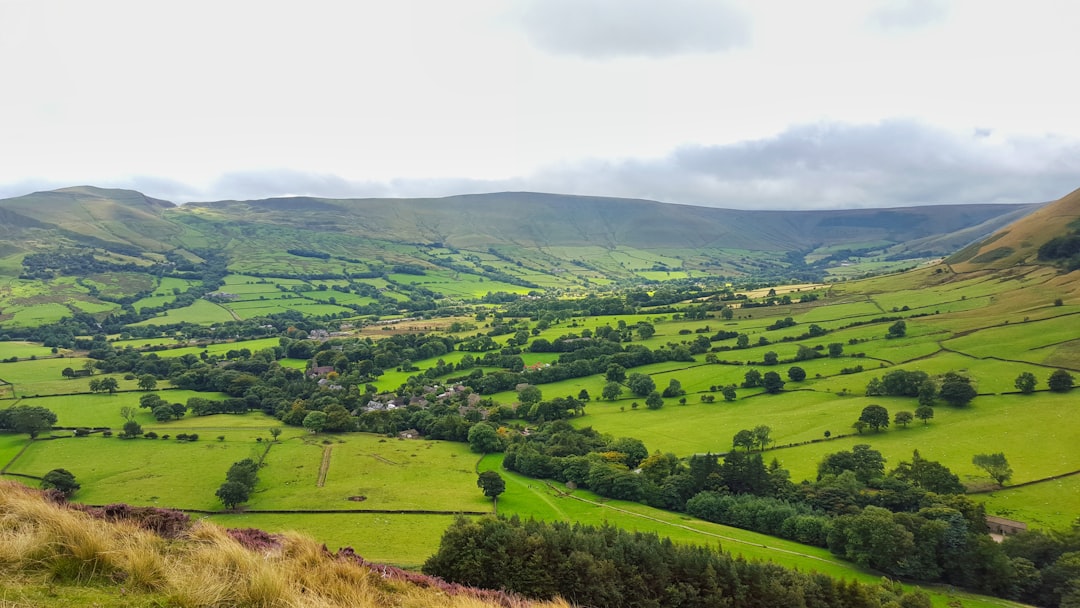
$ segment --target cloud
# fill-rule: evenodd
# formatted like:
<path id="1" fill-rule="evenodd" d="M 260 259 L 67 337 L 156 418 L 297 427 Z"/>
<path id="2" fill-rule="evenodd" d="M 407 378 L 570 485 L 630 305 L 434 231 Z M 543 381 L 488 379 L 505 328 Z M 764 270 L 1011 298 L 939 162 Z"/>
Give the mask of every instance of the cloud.
<path id="1" fill-rule="evenodd" d="M 885 30 L 904 30 L 919 29 L 943 20 L 948 13 L 949 8 L 945 0 L 885 0 L 879 8 L 870 13 L 868 19 L 871 24 Z"/>
<path id="2" fill-rule="evenodd" d="M 751 37 L 751 23 L 746 15 L 727 3 L 719 0 L 670 0 L 660 3 L 649 0 L 530 0 L 519 14 L 521 26 L 535 45 L 551 53 L 571 55 L 592 59 L 604 59 L 627 56 L 656 58 L 691 53 L 710 53 L 721 52 L 749 45 Z"/>
<path id="3" fill-rule="evenodd" d="M 1080 186 L 1080 141 L 1061 137 L 993 137 L 984 132 L 956 133 L 913 121 L 894 120 L 873 124 L 820 123 L 793 127 L 773 137 L 724 145 L 687 145 L 658 160 L 629 159 L 616 163 L 589 163 L 542 172 L 536 176 L 538 184 L 556 191 L 635 197 L 721 207 L 778 209 L 901 206 L 931 204 L 1007 202 L 1039 202 L 1056 199 Z"/>
<path id="4" fill-rule="evenodd" d="M 289 170 L 253 170 L 227 173 L 200 187 L 151 176 L 95 182 L 97 186 L 130 188 L 178 203 L 197 200 L 250 199 L 297 195 L 336 198 L 400 197 L 423 198 L 499 191 L 531 191 L 649 199 L 676 203 L 744 209 L 790 209 L 907 206 L 931 204 L 1018 202 L 1042 202 L 1056 199 L 1080 186 L 1080 140 L 1056 136 L 1002 136 L 987 128 L 954 132 L 911 120 L 891 120 L 873 124 L 819 123 L 792 127 L 772 137 L 721 145 L 686 145 L 661 158 L 637 158 L 614 161 L 588 159 L 547 166 L 527 175 L 494 180 L 462 178 L 404 179 L 369 181 L 329 174 Z M 0 197 L 15 196 L 74 184 L 24 181 L 0 186 Z"/>

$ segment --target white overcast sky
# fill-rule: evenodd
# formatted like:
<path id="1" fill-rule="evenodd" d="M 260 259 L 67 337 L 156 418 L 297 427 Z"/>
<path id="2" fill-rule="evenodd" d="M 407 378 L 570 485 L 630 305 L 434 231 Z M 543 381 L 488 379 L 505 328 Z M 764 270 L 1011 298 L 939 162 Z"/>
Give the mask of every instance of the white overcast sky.
<path id="1" fill-rule="evenodd" d="M 423 196 L 514 190 L 634 197 L 708 206 L 776 209 L 1053 200 L 1080 186 L 1080 35 L 1080 4 L 1072 0 L 848 0 L 731 2 L 723 0 L 568 0 L 294 1 L 0 0 L 0 197 L 77 184 L 134 188 L 176 202 L 289 195 L 342 197 Z"/>

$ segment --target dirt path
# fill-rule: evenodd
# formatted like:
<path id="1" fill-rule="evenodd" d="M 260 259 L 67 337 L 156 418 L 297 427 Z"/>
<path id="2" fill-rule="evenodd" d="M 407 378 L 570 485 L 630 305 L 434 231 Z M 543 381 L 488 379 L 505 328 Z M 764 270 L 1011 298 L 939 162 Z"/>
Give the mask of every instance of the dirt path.
<path id="1" fill-rule="evenodd" d="M 324 449 L 322 461 L 317 482 L 317 487 L 324 487 L 326 477 L 330 464 L 332 450 L 332 446 L 324 446 Z"/>

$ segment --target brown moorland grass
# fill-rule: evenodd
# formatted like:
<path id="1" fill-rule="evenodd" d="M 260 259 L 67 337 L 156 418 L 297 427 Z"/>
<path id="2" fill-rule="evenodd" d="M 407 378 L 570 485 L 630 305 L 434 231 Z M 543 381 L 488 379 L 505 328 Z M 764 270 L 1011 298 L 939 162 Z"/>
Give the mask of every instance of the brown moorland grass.
<path id="1" fill-rule="evenodd" d="M 241 542 L 241 536 L 207 522 L 197 522 L 175 539 L 166 539 L 130 523 L 105 521 L 46 499 L 45 494 L 8 481 L 0 485 L 0 581 L 6 600 L 20 606 L 165 605 L 180 607 L 213 606 L 298 607 L 407 607 L 444 606 L 458 608 L 479 608 L 489 606 L 569 606 L 563 602 L 529 602 L 497 593 L 443 584 L 435 580 L 374 569 L 353 558 L 332 555 L 314 540 L 293 534 L 269 537 L 270 543 Z"/>

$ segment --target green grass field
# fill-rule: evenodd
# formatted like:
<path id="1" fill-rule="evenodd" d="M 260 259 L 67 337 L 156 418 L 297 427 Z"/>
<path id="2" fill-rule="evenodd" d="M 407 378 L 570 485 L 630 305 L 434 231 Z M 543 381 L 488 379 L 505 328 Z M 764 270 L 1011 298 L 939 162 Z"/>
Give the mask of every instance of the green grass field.
<path id="1" fill-rule="evenodd" d="M 137 412 L 135 419 L 149 430 L 163 430 L 156 427 L 164 427 L 193 419 L 190 414 L 181 421 L 165 423 L 157 423 L 149 409 L 139 408 L 139 398 L 146 393 L 139 391 L 128 392 L 66 395 L 22 399 L 18 405 L 37 406 L 44 407 L 57 414 L 59 426 L 72 427 L 110 427 L 116 430 L 123 426 L 124 420 L 120 413 L 121 408 L 127 406 L 136 408 Z M 186 403 L 187 399 L 194 396 L 212 399 L 224 398 L 224 394 L 214 393 L 198 393 L 193 391 L 175 390 L 155 392 L 169 403 L 179 402 Z M 133 385 L 134 381 L 120 381 Z"/>
<path id="2" fill-rule="evenodd" d="M 260 485 L 248 505 L 252 509 L 382 509 L 468 511 L 482 511 L 487 508 L 484 496 L 475 490 L 475 455 L 462 443 L 408 440 L 356 433 L 342 436 L 301 436 L 274 445 L 267 457 L 264 468 L 260 473 Z M 331 449 L 324 487 L 316 487 L 326 448 Z M 363 496 L 363 502 L 348 499 Z"/>
<path id="3" fill-rule="evenodd" d="M 232 320 L 233 316 L 223 307 L 203 299 L 198 299 L 192 305 L 182 308 L 166 311 L 160 315 L 132 325 L 139 326 L 168 324 L 186 322 L 197 324 L 212 324 Z"/>
<path id="4" fill-rule="evenodd" d="M 55 468 L 65 468 L 75 475 L 82 486 L 78 495 L 78 501 L 90 504 L 121 502 L 137 505 L 214 510 L 221 507 L 214 493 L 224 480 L 225 473 L 232 463 L 257 453 L 261 445 L 250 442 L 221 442 L 205 437 L 196 442 L 188 443 L 166 440 L 104 438 L 98 434 L 86 437 L 35 442 L 10 468 L 8 472 L 39 476 Z"/>
<path id="5" fill-rule="evenodd" d="M 13 357 L 24 359 L 32 357 L 48 357 L 53 356 L 52 349 L 35 343 L 20 341 L 0 341 L 0 359 L 7 359 Z M 0 364 L 0 377 L 3 377 L 3 364 Z"/>
<path id="6" fill-rule="evenodd" d="M 298 532 L 324 542 L 331 551 L 350 546 L 366 560 L 418 570 L 429 556 L 434 553 L 444 532 L 454 520 L 453 515 L 390 514 L 357 512 L 350 514 L 268 514 L 246 513 L 212 515 L 207 518 L 220 525 L 233 528 L 253 527 L 271 532 Z"/>
<path id="7" fill-rule="evenodd" d="M 1061 479 L 1049 481 L 1018 488 L 1008 488 L 985 494 L 972 495 L 972 498 L 984 504 L 989 514 L 1026 522 L 1032 528 L 1067 529 L 1076 524 L 1080 515 L 1080 476 L 1075 475 Z"/>

